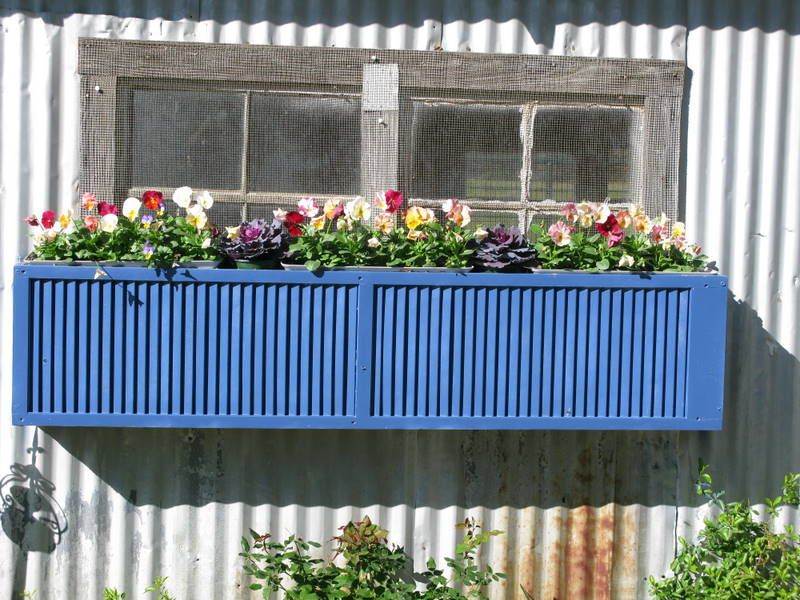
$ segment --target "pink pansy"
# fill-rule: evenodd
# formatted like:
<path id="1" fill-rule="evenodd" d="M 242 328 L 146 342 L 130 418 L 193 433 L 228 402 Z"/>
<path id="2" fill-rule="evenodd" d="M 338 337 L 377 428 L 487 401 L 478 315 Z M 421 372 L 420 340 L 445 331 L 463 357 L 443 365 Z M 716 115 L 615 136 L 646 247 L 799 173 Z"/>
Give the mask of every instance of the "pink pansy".
<path id="1" fill-rule="evenodd" d="M 573 232 L 573 228 L 568 224 L 562 221 L 552 224 L 548 229 L 548 234 L 555 245 L 561 247 L 569 245 L 571 241 L 571 233 Z"/>
<path id="2" fill-rule="evenodd" d="M 613 214 L 609 214 L 603 223 L 597 223 L 597 230 L 602 236 L 607 238 L 607 243 L 609 247 L 613 247 L 619 245 L 624 238 L 624 230 L 619 225 L 616 218 Z"/>
<path id="3" fill-rule="evenodd" d="M 569 223 L 577 223 L 579 216 L 576 204 L 571 202 L 565 204 L 561 211 L 564 216 Z"/>
<path id="4" fill-rule="evenodd" d="M 384 193 L 385 200 L 387 205 L 386 212 L 392 213 L 396 213 L 400 208 L 404 202 L 404 198 L 403 194 L 399 191 L 390 189 Z"/>
<path id="5" fill-rule="evenodd" d="M 97 198 L 95 194 L 90 192 L 86 192 L 81 195 L 81 205 L 82 209 L 88 212 L 93 210 L 97 204 Z"/>
<path id="6" fill-rule="evenodd" d="M 297 211 L 303 216 L 307 218 L 313 218 L 318 214 L 319 208 L 314 198 L 309 197 L 307 198 L 302 198 L 297 204 L 298 209 Z"/>
<path id="7" fill-rule="evenodd" d="M 612 216 L 612 212 L 610 208 L 607 204 L 599 204 L 593 206 L 593 211 L 595 215 L 595 220 L 597 224 L 603 224 Z"/>
<path id="8" fill-rule="evenodd" d="M 56 216 L 54 211 L 50 210 L 45 210 L 42 214 L 40 221 L 41 225 L 44 229 L 51 229 L 54 225 L 56 221 Z"/>
<path id="9" fill-rule="evenodd" d="M 650 231 L 650 238 L 652 242 L 657 244 L 663 242 L 668 232 L 666 227 L 662 225 L 657 224 L 652 226 L 652 228 Z"/>
<path id="10" fill-rule="evenodd" d="M 104 201 L 100 201 L 98 205 L 98 212 L 101 217 L 111 214 L 112 215 L 116 215 L 118 212 L 116 205 L 108 203 Z"/>
<path id="11" fill-rule="evenodd" d="M 622 228 L 626 229 L 630 226 L 632 222 L 632 218 L 630 214 L 627 210 L 622 209 L 617 212 L 615 216 L 617 221 Z"/>

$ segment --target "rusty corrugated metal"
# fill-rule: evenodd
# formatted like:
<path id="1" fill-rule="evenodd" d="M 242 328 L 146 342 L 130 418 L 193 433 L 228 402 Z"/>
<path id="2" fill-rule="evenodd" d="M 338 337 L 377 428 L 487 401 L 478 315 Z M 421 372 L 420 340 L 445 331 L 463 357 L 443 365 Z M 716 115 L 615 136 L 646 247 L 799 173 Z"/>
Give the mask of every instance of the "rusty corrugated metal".
<path id="1" fill-rule="evenodd" d="M 511 575 L 495 598 L 519 598 L 521 584 L 537 599 L 646 598 L 645 576 L 666 572 L 679 535 L 695 536 L 704 513 L 689 487 L 698 457 L 712 463 L 730 496 L 758 498 L 774 492 L 784 472 L 800 468 L 798 337 L 800 278 L 800 77 L 800 8 L 794 0 L 681 2 L 635 0 L 496 2 L 465 0 L 401 3 L 252 2 L 0 0 L 1 119 L 0 180 L 0 478 L 16 463 L 53 483 L 52 499 L 64 509 L 53 513 L 66 529 L 54 534 L 35 512 L 23 528 L 5 516 L 0 541 L 0 598 L 26 589 L 38 591 L 38 599 L 100 598 L 104 584 L 138 592 L 157 574 L 170 575 L 169 586 L 180 599 L 247 598 L 236 557 L 239 535 L 249 527 L 325 539 L 346 519 L 368 513 L 391 529 L 393 540 L 410 548 L 417 564 L 452 553 L 457 534 L 454 525 L 467 514 L 508 533 L 491 544 L 486 557 Z M 75 199 L 78 171 L 78 80 L 75 72 L 77 36 L 105 36 L 146 39 L 542 53 L 686 59 L 690 70 L 685 138 L 685 211 L 688 227 L 729 276 L 732 291 L 726 423 L 721 433 L 390 432 L 144 431 L 50 429 L 38 432 L 10 427 L 11 264 L 28 249 L 20 218 L 51 204 L 66 207 Z"/>

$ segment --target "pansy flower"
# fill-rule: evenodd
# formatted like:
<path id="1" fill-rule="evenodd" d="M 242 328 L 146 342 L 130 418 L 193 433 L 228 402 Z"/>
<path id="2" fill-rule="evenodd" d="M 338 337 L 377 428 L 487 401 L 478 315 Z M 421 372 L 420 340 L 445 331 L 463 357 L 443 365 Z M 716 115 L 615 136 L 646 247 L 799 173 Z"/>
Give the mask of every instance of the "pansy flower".
<path id="1" fill-rule="evenodd" d="M 432 222 L 435 220 L 434 212 L 429 209 L 417 206 L 412 206 L 406 213 L 405 222 L 407 227 L 412 230 L 418 229 L 419 227 Z"/>
<path id="2" fill-rule="evenodd" d="M 204 190 L 197 195 L 196 199 L 200 206 L 205 210 L 209 210 L 213 206 L 214 202 L 213 198 L 211 194 L 208 190 Z"/>
<path id="3" fill-rule="evenodd" d="M 128 220 L 133 221 L 137 218 L 142 204 L 137 198 L 133 197 L 129 197 L 124 201 L 122 209 L 122 213 Z"/>
<path id="4" fill-rule="evenodd" d="M 82 209 L 88 212 L 93 211 L 97 204 L 97 198 L 95 194 L 91 192 L 85 192 L 80 197 Z"/>
<path id="5" fill-rule="evenodd" d="M 147 209 L 155 211 L 159 210 L 159 209 L 163 203 L 163 195 L 161 192 L 153 190 L 149 190 L 144 192 L 142 196 L 142 202 Z"/>
<path id="6" fill-rule="evenodd" d="M 105 213 L 100 219 L 99 226 L 102 232 L 110 233 L 114 231 L 117 227 L 118 223 L 118 218 L 116 214 L 112 213 Z"/>
<path id="7" fill-rule="evenodd" d="M 47 210 L 42 213 L 41 222 L 41 226 L 47 230 L 52 229 L 56 221 L 56 216 L 54 211 L 50 210 Z"/>
<path id="8" fill-rule="evenodd" d="M 603 237 L 607 238 L 607 243 L 609 247 L 613 247 L 619 245 L 622 241 L 624 237 L 624 230 L 619 225 L 616 218 L 613 214 L 609 214 L 606 218 L 603 223 L 597 223 L 597 230 Z"/>
<path id="9" fill-rule="evenodd" d="M 319 213 L 319 208 L 314 198 L 312 197 L 303 198 L 297 202 L 297 208 L 298 206 L 297 212 L 304 217 L 311 218 L 315 217 Z"/>
<path id="10" fill-rule="evenodd" d="M 317 216 L 311 219 L 311 224 L 314 229 L 318 231 L 324 229 L 325 219 L 325 214 Z"/>
<path id="11" fill-rule="evenodd" d="M 304 219 L 303 215 L 296 211 L 291 211 L 286 214 L 284 224 L 286 225 L 288 233 L 292 236 L 295 237 L 302 235 L 302 229 L 300 226 Z"/>
<path id="12" fill-rule="evenodd" d="M 102 217 L 108 215 L 117 215 L 118 210 L 116 205 L 103 201 L 98 202 L 98 214 Z"/>
<path id="13" fill-rule="evenodd" d="M 573 223 L 573 224 L 578 222 L 578 212 L 577 207 L 575 203 L 569 202 L 564 205 L 561 211 L 563 215 L 569 223 Z"/>
<path id="14" fill-rule="evenodd" d="M 387 234 L 393 230 L 395 226 L 395 218 L 392 214 L 384 212 L 379 214 L 375 218 L 374 225 L 376 229 L 382 233 Z"/>
<path id="15" fill-rule="evenodd" d="M 330 220 L 334 220 L 340 216 L 344 213 L 344 207 L 342 201 L 339 199 L 330 199 L 325 202 L 323 210 L 325 217 Z"/>
<path id="16" fill-rule="evenodd" d="M 193 189 L 187 186 L 183 186 L 176 189 L 173 193 L 172 199 L 175 204 L 181 208 L 187 209 L 191 203 L 193 196 Z"/>
<path id="17" fill-rule="evenodd" d="M 555 245 L 559 247 L 563 247 L 569 245 L 571 241 L 571 236 L 573 229 L 570 225 L 562 221 L 560 221 L 551 225 L 548 230 L 548 234 Z"/>
<path id="18" fill-rule="evenodd" d="M 344 214 L 352 220 L 357 221 L 364 221 L 369 219 L 371 214 L 371 207 L 369 203 L 362 198 L 357 198 L 347 203 L 344 208 Z"/>

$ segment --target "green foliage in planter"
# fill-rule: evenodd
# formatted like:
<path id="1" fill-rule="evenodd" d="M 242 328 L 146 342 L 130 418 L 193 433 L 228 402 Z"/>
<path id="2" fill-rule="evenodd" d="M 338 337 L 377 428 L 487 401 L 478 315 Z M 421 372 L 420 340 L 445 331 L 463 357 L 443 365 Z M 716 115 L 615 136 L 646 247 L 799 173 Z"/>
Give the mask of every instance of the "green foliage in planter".
<path id="1" fill-rule="evenodd" d="M 469 266 L 476 247 L 473 233 L 455 225 L 432 222 L 421 225 L 415 230 L 406 231 L 402 228 L 396 228 L 383 232 L 361 223 L 353 223 L 349 229 L 334 229 L 329 221 L 323 230 L 317 231 L 311 226 L 304 226 L 302 235 L 295 237 L 289 248 L 291 260 L 304 263 L 309 270 L 315 271 L 323 267 L 349 266 L 430 267 L 462 268 Z"/>
<path id="2" fill-rule="evenodd" d="M 25 220 L 30 227 L 34 244 L 32 255 L 35 259 L 59 261 L 144 261 L 151 266 L 168 268 L 184 262 L 216 259 L 218 254 L 212 243 L 213 231 L 209 225 L 205 209 L 213 205 L 213 199 L 208 192 L 196 194 L 188 188 L 178 188 L 176 204 L 185 214 L 172 214 L 165 209 L 162 193 L 152 190 L 143 193 L 143 201 L 133 197 L 127 199 L 123 205 L 121 216 L 116 206 L 106 202 L 98 202 L 94 194 L 83 194 L 82 207 L 86 214 L 81 218 L 73 218 L 71 210 L 57 217 L 52 210 L 44 211 L 40 216 L 32 215 Z M 147 214 L 140 214 L 143 208 Z"/>
<path id="3" fill-rule="evenodd" d="M 625 270 L 636 271 L 670 271 L 687 272 L 704 270 L 708 261 L 699 245 L 688 243 L 685 234 L 685 225 L 681 222 L 671 223 L 664 213 L 657 220 L 649 219 L 641 206 L 632 206 L 630 211 L 623 209 L 613 212 L 608 204 L 582 202 L 578 204 L 566 203 L 561 212 L 565 218 L 547 227 L 542 223 L 532 225 L 531 232 L 537 254 L 537 266 L 546 269 L 577 269 L 589 271 Z"/>
<path id="4" fill-rule="evenodd" d="M 797 506 L 800 502 L 800 474 L 789 474 L 784 479 L 781 496 L 766 500 L 768 522 L 758 522 L 755 518 L 758 514 L 748 502 L 723 502 L 724 492 L 714 490 L 711 476 L 706 465 L 701 465 L 696 491 L 721 511 L 715 519 L 704 519 L 705 527 L 695 545 L 680 538 L 682 549 L 671 565 L 672 576 L 662 580 L 650 577 L 650 592 L 657 600 L 737 600 L 800 599 L 800 537 L 790 525 L 780 532 L 774 531 L 773 522 L 781 506 Z"/>
<path id="5" fill-rule="evenodd" d="M 457 545 L 455 557 L 445 559 L 453 578 L 448 579 L 432 558 L 427 563 L 426 570 L 420 574 L 423 583 L 419 590 L 416 581 L 405 575 L 410 564 L 410 559 L 403 549 L 386 543 L 388 532 L 365 517 L 363 521 L 349 523 L 340 529 L 341 534 L 334 538 L 337 544 L 335 556 L 342 556 L 339 564 L 310 556 L 311 550 L 322 546 L 318 543 L 291 536 L 282 542 L 271 541 L 269 534 L 263 535 L 251 531 L 252 541 L 242 538 L 242 554 L 245 570 L 255 581 L 249 586 L 253 590 L 262 590 L 263 598 L 269 599 L 282 590 L 287 600 L 328 600 L 350 598 L 368 598 L 386 600 L 487 600 L 486 586 L 505 577 L 488 566 L 480 569 L 475 558 L 479 548 L 500 531 L 483 532 L 475 522 L 469 519 L 464 523 L 465 535 L 462 542 Z"/>
<path id="6" fill-rule="evenodd" d="M 154 594 L 157 600 L 176 600 L 168 591 L 165 586 L 167 577 L 157 576 L 153 583 L 145 588 L 144 592 Z M 105 588 L 103 592 L 103 600 L 127 600 L 128 597 L 126 592 L 121 592 L 113 588 Z"/>

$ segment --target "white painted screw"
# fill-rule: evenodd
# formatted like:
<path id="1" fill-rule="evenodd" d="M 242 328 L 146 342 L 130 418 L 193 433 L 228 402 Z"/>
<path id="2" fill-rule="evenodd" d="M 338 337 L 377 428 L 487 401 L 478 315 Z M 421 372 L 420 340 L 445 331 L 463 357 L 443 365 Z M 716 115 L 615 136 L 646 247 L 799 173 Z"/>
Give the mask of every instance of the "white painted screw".
<path id="1" fill-rule="evenodd" d="M 371 55 L 370 58 L 371 61 L 374 62 L 378 62 L 378 58 L 377 55 Z"/>
<path id="2" fill-rule="evenodd" d="M 100 92 L 101 90 L 100 86 L 98 85 L 97 84 L 94 88 L 95 93 L 96 92 Z"/>

